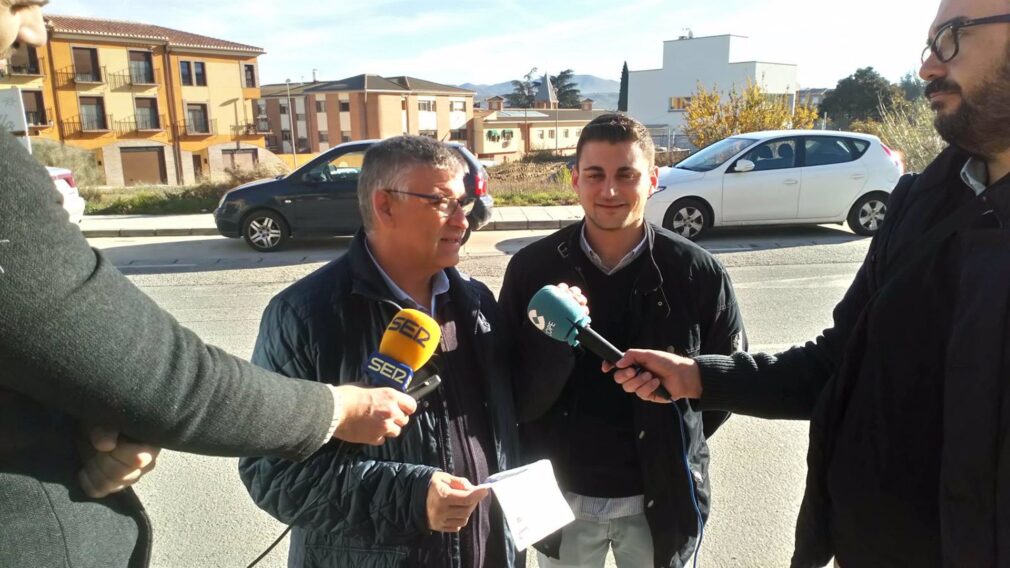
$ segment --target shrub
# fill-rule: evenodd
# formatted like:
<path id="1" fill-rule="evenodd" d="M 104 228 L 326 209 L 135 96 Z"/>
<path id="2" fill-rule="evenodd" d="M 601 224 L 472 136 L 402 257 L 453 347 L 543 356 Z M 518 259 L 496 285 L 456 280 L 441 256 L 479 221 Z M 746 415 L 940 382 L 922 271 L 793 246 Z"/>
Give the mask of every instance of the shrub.
<path id="1" fill-rule="evenodd" d="M 79 187 L 88 188 L 104 185 L 106 183 L 104 170 L 98 166 L 94 153 L 90 151 L 46 139 L 34 138 L 32 142 L 33 154 L 41 163 L 47 166 L 65 168 L 71 170 Z"/>

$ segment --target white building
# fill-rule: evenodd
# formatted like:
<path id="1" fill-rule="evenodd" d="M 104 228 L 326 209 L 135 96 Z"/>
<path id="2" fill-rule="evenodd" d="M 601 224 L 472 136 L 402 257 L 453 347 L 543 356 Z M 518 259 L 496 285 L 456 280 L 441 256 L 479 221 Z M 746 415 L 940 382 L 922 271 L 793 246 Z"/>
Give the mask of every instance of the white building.
<path id="1" fill-rule="evenodd" d="M 724 94 L 736 87 L 741 89 L 752 83 L 760 85 L 766 93 L 785 95 L 790 97 L 798 91 L 796 64 L 767 63 L 747 59 L 747 38 L 733 34 L 707 37 L 687 37 L 665 41 L 663 45 L 663 65 L 661 69 L 629 71 L 628 114 L 647 125 L 653 133 L 657 145 L 687 147 L 689 143 L 683 135 L 684 111 L 700 83 L 708 89 L 716 88 Z"/>

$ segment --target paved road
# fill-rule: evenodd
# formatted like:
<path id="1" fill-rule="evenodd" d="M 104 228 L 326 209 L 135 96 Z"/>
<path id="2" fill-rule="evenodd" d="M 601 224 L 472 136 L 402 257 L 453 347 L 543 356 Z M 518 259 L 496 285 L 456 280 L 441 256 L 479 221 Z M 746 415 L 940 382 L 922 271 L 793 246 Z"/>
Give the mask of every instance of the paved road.
<path id="1" fill-rule="evenodd" d="M 271 296 L 343 251 L 347 239 L 301 243 L 292 250 L 266 255 L 256 254 L 239 241 L 210 237 L 93 239 L 91 244 L 104 250 L 133 281 L 200 336 L 244 358 L 250 355 L 261 311 Z M 869 243 L 833 226 L 798 229 L 720 231 L 703 242 L 729 269 L 739 295 L 753 350 L 780 350 L 814 336 L 830 322 L 830 310 L 845 291 Z M 713 516 L 707 528 L 699 566 L 786 566 L 791 552 L 793 526 L 805 475 L 806 423 L 761 421 L 737 416 L 712 439 L 712 473 L 715 491 Z M 164 453 L 156 470 L 138 487 L 156 527 L 155 567 L 244 566 L 274 539 L 283 527 L 252 505 L 235 472 L 235 460 Z M 509 254 L 545 232 L 475 233 L 461 267 L 497 291 Z M 260 566 L 285 566 L 286 542 Z"/>

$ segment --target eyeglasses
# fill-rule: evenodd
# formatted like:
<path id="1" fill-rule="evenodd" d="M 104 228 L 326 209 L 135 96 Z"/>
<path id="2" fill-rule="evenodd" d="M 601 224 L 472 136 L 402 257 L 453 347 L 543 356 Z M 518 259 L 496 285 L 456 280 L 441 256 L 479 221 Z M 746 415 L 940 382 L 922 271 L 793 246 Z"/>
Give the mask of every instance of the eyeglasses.
<path id="1" fill-rule="evenodd" d="M 1010 23 L 1010 14 L 1004 14 L 984 18 L 956 20 L 946 24 L 937 31 L 932 40 L 928 42 L 922 53 L 921 60 L 924 64 L 931 54 L 935 55 L 940 62 L 947 63 L 957 56 L 959 49 L 959 43 L 960 31 L 965 28 L 996 23 Z"/>
<path id="2" fill-rule="evenodd" d="M 453 198 L 430 194 L 426 194 L 390 189 L 385 189 L 386 193 L 392 193 L 401 194 L 424 199 L 433 204 L 438 211 L 447 217 L 452 216 L 460 207 L 465 215 L 469 215 L 476 205 L 477 197 L 467 196 L 460 198 Z"/>

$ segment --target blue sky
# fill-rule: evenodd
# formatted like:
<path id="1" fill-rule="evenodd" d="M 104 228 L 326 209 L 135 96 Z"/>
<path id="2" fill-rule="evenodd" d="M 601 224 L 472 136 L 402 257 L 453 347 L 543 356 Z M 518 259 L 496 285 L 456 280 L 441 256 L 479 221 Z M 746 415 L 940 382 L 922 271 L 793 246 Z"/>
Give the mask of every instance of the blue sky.
<path id="1" fill-rule="evenodd" d="M 563 69 L 617 80 L 624 60 L 632 70 L 661 67 L 662 41 L 676 38 L 688 27 L 698 36 L 730 33 L 750 37 L 749 59 L 799 64 L 799 80 L 802 87 L 830 87 L 857 68 L 872 65 L 893 81 L 916 66 L 939 0 L 851 0 L 841 1 L 805 0 L 570 0 L 563 2 L 508 0 L 487 3 L 403 0 L 339 1 L 324 9 L 318 3 L 265 0 L 51 0 L 49 13 L 141 21 L 263 47 L 268 53 L 259 62 L 263 82 L 311 80 L 313 68 L 321 79 L 336 79 L 363 73 L 415 76 L 444 83 L 494 83 L 518 78 L 534 67 L 554 73 Z"/>

